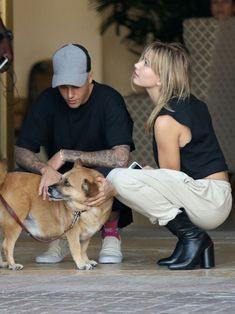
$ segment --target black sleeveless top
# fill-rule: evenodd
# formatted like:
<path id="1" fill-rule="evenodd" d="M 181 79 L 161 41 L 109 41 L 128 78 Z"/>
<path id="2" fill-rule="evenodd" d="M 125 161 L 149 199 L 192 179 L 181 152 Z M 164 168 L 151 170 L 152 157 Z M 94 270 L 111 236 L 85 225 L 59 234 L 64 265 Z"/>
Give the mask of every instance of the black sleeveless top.
<path id="1" fill-rule="evenodd" d="M 228 170 L 223 153 L 221 149 L 214 131 L 210 115 L 206 104 L 192 95 L 190 97 L 184 100 L 179 100 L 175 98 L 170 101 L 169 107 L 172 111 L 165 108 L 162 108 L 158 115 L 169 115 L 182 124 L 190 128 L 192 136 L 191 141 L 184 147 L 180 148 L 181 166 L 181 171 L 195 179 L 201 179 L 211 174 L 222 171 Z M 153 138 L 153 150 L 156 163 L 158 164 L 158 156 L 155 138 Z"/>

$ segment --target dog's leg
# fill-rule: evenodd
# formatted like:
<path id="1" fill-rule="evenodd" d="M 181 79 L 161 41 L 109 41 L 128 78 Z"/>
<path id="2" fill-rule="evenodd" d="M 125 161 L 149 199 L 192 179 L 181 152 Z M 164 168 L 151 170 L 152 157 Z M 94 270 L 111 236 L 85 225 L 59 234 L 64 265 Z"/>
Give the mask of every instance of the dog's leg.
<path id="1" fill-rule="evenodd" d="M 75 230 L 73 229 L 68 232 L 67 233 L 67 238 L 72 256 L 79 270 L 88 270 L 93 268 L 93 266 L 89 263 L 86 262 L 82 257 L 82 253 L 80 244 L 80 240 L 78 236 L 77 235 L 78 233 L 73 231 Z"/>
<path id="2" fill-rule="evenodd" d="M 16 264 L 14 258 L 14 249 L 16 241 L 18 238 L 21 232 L 21 228 L 18 226 L 13 226 L 15 227 L 11 227 L 11 228 L 9 231 L 5 232 L 5 237 L 3 243 L 3 248 L 5 256 L 7 261 L 8 267 L 11 270 L 21 270 L 23 267 L 24 266 L 20 264 Z"/>
<path id="3" fill-rule="evenodd" d="M 86 239 L 88 240 L 82 240 L 80 241 L 81 247 L 81 254 L 83 258 L 86 262 L 86 263 L 91 264 L 94 268 L 98 263 L 96 261 L 92 260 L 89 259 L 87 255 L 87 251 L 90 241 L 90 239 Z"/>
<path id="4" fill-rule="evenodd" d="M 0 228 L 0 268 L 4 268 L 7 267 L 7 262 L 3 262 L 2 253 L 3 238 L 2 230 Z"/>

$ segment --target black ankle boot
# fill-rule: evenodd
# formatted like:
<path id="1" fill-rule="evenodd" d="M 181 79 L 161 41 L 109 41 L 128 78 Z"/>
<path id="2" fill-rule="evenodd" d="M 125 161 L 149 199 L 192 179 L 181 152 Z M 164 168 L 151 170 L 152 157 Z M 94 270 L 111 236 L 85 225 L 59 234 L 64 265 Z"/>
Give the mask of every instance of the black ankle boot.
<path id="1" fill-rule="evenodd" d="M 170 227 L 179 238 L 180 243 L 181 247 L 181 253 L 177 259 L 177 261 L 168 265 L 169 269 L 174 270 L 180 270 L 193 269 L 198 266 L 205 268 L 209 268 L 214 267 L 214 252 L 213 243 L 208 234 L 204 231 L 192 223 L 185 212 L 183 212 L 176 216 L 173 220 L 168 223 L 168 227 Z"/>
<path id="2" fill-rule="evenodd" d="M 170 222 L 165 226 L 168 230 L 178 238 L 178 241 L 175 248 L 173 252 L 169 257 L 158 260 L 157 263 L 160 266 L 168 266 L 172 264 L 177 262 L 178 259 L 182 252 L 182 244 L 180 239 L 180 235 L 178 232 L 178 231 L 180 228 L 180 223 L 177 228 L 176 224 L 180 221 L 181 217 L 183 220 L 183 216 L 187 214 L 185 214 L 185 210 L 184 208 L 180 208 L 181 211 L 182 209 L 182 213 L 177 216 L 178 217 L 177 220 L 175 220 L 173 224 Z"/>
<path id="3" fill-rule="evenodd" d="M 179 239 L 179 241 L 177 243 L 175 248 L 173 252 L 169 257 L 158 260 L 157 263 L 160 266 L 168 266 L 172 264 L 177 262 L 182 252 L 182 248 L 183 248 L 181 243 Z"/>

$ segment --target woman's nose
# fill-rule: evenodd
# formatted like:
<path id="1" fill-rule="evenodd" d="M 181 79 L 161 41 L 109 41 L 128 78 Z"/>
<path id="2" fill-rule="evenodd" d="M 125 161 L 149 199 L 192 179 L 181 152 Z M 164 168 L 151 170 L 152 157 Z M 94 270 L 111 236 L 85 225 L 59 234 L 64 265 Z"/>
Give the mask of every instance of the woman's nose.
<path id="1" fill-rule="evenodd" d="M 137 61 L 139 62 L 135 63 L 134 67 L 136 68 L 134 69 L 139 69 L 141 66 L 142 61 Z"/>
<path id="2" fill-rule="evenodd" d="M 134 68 L 137 69 L 138 69 L 138 66 L 139 62 L 137 62 L 136 64 L 135 62 Z"/>

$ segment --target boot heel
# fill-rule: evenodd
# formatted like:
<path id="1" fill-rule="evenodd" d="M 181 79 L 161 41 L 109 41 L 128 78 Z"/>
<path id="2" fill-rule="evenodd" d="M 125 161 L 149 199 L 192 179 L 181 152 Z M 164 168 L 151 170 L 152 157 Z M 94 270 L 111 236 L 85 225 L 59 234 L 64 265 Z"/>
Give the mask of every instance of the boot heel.
<path id="1" fill-rule="evenodd" d="M 212 268 L 215 266 L 214 251 L 214 246 L 212 242 L 211 245 L 206 248 L 202 253 L 201 258 L 200 267 L 203 268 L 207 269 Z"/>

